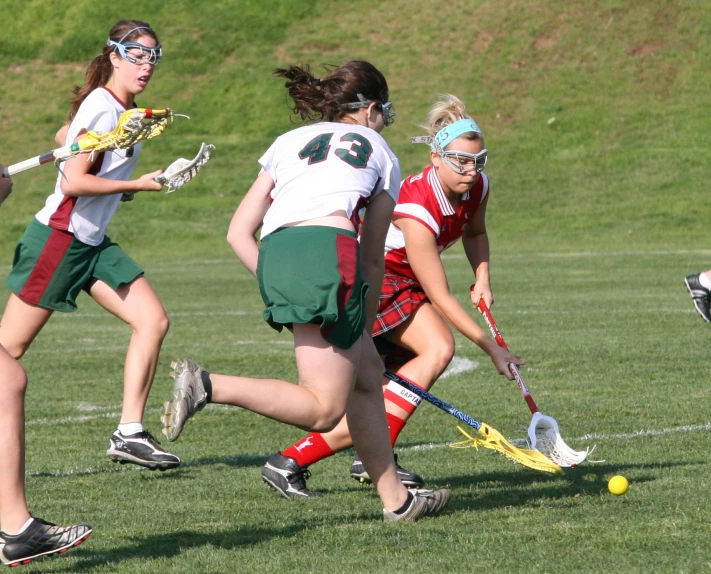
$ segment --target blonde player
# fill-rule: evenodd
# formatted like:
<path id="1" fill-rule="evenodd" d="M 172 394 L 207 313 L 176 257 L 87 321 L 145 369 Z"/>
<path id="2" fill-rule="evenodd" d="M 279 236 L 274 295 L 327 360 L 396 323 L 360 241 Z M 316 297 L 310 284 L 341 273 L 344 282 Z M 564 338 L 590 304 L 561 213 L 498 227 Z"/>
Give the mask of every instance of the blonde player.
<path id="1" fill-rule="evenodd" d="M 520 358 L 501 348 L 486 335 L 451 293 L 440 255 L 461 238 L 476 281 L 470 300 L 475 307 L 481 297 L 491 306 L 493 299 L 489 276 L 489 244 L 485 221 L 490 182 L 483 170 L 487 159 L 483 134 L 458 98 L 448 95 L 431 108 L 428 121 L 431 164 L 420 173 L 406 178 L 402 185 L 385 244 L 385 273 L 373 335 L 377 348 L 386 360 L 386 366 L 424 389 L 429 389 L 446 368 L 454 354 L 454 339 L 447 321 L 490 356 L 498 372 L 512 379 L 508 363 L 524 364 Z M 305 482 L 310 465 L 352 445 L 349 429 L 353 421 L 345 418 L 329 433 L 311 433 L 276 456 L 286 459 L 294 470 L 288 495 L 293 498 L 319 496 L 317 492 L 308 489 Z M 388 379 L 384 379 L 385 404 L 392 445 L 420 402 L 419 398 Z M 422 477 L 397 464 L 398 477 L 408 486 L 419 487 L 425 483 Z M 368 482 L 371 476 L 357 457 L 351 468 L 352 478 Z"/>
<path id="2" fill-rule="evenodd" d="M 89 525 L 58 526 L 30 515 L 25 494 L 24 470 L 24 398 L 27 382 L 26 374 L 21 365 L 0 346 L 0 395 L 3 399 L 3 406 L 0 410 L 0 492 L 0 561 L 11 567 L 29 563 L 37 557 L 63 552 L 80 544 L 90 536 L 92 529 Z M 1 176 L 4 167 L 0 164 L 0 204 L 2 204 L 11 192 L 13 183 L 11 179 Z"/>
<path id="3" fill-rule="evenodd" d="M 354 443 L 382 500 L 386 521 L 413 521 L 426 514 L 438 514 L 451 497 L 449 491 L 410 493 L 397 477 L 385 419 L 380 381 L 384 369 L 368 331 L 375 318 L 383 268 L 383 245 L 400 184 L 399 162 L 379 133 L 393 121 L 385 77 L 367 61 L 350 61 L 334 69 L 321 80 L 299 66 L 274 71 L 285 79 L 296 112 L 303 119 L 322 120 L 281 135 L 258 161 L 263 169 L 235 213 L 227 238 L 242 263 L 257 277 L 265 306 L 264 319 L 279 332 L 285 326 L 293 330 L 299 385 L 279 380 L 210 374 L 190 360 L 181 358 L 175 365 L 173 396 L 163 416 L 164 432 L 171 441 L 178 437 L 186 420 L 210 402 L 240 406 L 303 429 L 327 433 L 348 413 Z M 269 459 L 263 476 L 268 483 L 287 497 L 296 466 L 278 454 Z M 367 208 L 359 246 L 360 211 Z M 261 226 L 261 246 L 253 236 Z"/>
<path id="4" fill-rule="evenodd" d="M 0 343 L 14 358 L 21 358 L 54 311 L 69 312 L 76 310 L 76 298 L 83 289 L 100 305 L 132 327 L 133 332 L 124 365 L 124 398 L 120 424 L 109 440 L 107 454 L 111 460 L 162 470 L 179 466 L 180 459 L 164 450 L 142 426 L 143 414 L 163 339 L 170 324 L 161 302 L 138 265 L 117 245 L 106 236 L 106 230 L 124 194 L 139 191 L 158 191 L 163 186 L 153 180 L 160 170 L 132 180 L 132 173 L 141 151 L 141 143 L 132 148 L 99 155 L 90 163 L 84 155 L 68 160 L 57 178 L 54 192 L 29 225 L 16 248 L 14 262 L 7 283 L 12 292 L 2 317 Z M 143 92 L 151 79 L 163 52 L 156 34 L 147 23 L 135 20 L 121 20 L 111 28 L 108 41 L 101 54 L 89 64 L 84 86 L 76 88 L 69 115 L 72 121 L 64 133 L 68 144 L 89 130 L 112 131 L 122 112 L 135 106 L 135 97 Z M 21 402 L 13 401 L 10 406 L 18 426 L 22 425 L 23 409 Z"/>

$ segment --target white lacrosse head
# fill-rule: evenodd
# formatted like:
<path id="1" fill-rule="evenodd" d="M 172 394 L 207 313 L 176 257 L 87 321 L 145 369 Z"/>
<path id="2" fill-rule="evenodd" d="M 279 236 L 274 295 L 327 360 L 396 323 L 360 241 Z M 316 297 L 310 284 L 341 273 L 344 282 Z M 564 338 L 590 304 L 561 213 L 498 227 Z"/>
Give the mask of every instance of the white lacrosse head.
<path id="1" fill-rule="evenodd" d="M 176 190 L 195 177 L 205 163 L 209 161 L 211 157 L 211 153 L 215 146 L 203 142 L 197 155 L 191 160 L 180 158 L 176 160 L 160 175 L 155 178 L 156 181 L 168 185 L 167 193 L 171 193 Z"/>
<path id="2" fill-rule="evenodd" d="M 545 455 L 561 467 L 574 467 L 580 464 L 586 460 L 591 451 L 588 447 L 583 451 L 576 451 L 570 448 L 561 437 L 556 420 L 539 412 L 534 413 L 528 429 L 529 444 L 531 448 L 537 450 Z"/>

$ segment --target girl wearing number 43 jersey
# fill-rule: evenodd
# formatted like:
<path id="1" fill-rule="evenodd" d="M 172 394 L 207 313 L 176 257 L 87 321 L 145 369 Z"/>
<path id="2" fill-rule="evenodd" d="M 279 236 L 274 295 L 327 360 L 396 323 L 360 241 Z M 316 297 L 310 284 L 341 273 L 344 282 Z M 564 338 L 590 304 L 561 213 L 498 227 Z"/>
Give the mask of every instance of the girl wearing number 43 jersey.
<path id="1" fill-rule="evenodd" d="M 379 134 L 392 120 L 393 113 L 385 78 L 373 65 L 363 61 L 349 61 L 319 80 L 306 68 L 276 69 L 275 75 L 284 77 L 297 114 L 304 120 L 325 120 L 293 130 L 279 137 L 259 160 L 262 170 L 233 217 L 227 238 L 242 263 L 258 278 L 260 291 L 266 306 L 263 318 L 279 332 L 285 326 L 293 330 L 299 385 L 278 380 L 211 374 L 187 358 L 174 363 L 174 385 L 172 399 L 166 403 L 163 431 L 170 441 L 177 439 L 186 421 L 209 402 L 236 405 L 312 432 L 332 431 L 347 412 L 353 442 L 383 502 L 385 521 L 410 521 L 440 512 L 450 498 L 449 490 L 409 492 L 398 478 L 388 434 L 381 388 L 383 365 L 369 332 L 375 318 L 384 265 L 384 243 L 401 180 L 397 159 Z M 289 498 L 295 477 L 305 475 L 291 459 L 278 455 L 270 458 L 263 472 L 264 480 Z M 367 215 L 361 229 L 358 212 L 366 206 Z M 254 236 L 261 226 L 261 245 Z"/>
<path id="2" fill-rule="evenodd" d="M 508 363 L 524 364 L 520 358 L 499 347 L 475 322 L 451 293 L 440 257 L 440 253 L 461 239 L 476 280 L 470 293 L 474 307 L 482 297 L 489 306 L 494 302 L 489 279 L 489 246 L 485 223 L 486 206 L 489 198 L 489 179 L 483 171 L 487 155 L 481 130 L 465 111 L 464 104 L 454 96 L 447 95 L 430 109 L 427 127 L 429 135 L 412 140 L 431 143 L 430 164 L 422 173 L 406 178 L 402 184 L 385 245 L 385 272 L 376 320 L 373 327 L 374 341 L 388 368 L 424 389 L 429 389 L 443 372 L 454 355 L 454 338 L 445 320 L 489 355 L 499 373 L 513 380 Z M 290 498 L 319 496 L 305 486 L 309 465 L 351 446 L 349 429 L 354 424 L 350 416 L 328 433 L 312 433 L 279 454 L 282 458 L 292 461 L 296 470 L 291 477 Z M 421 400 L 397 384 L 384 379 L 386 413 L 392 445 Z M 407 486 L 420 487 L 425 483 L 420 476 L 397 465 L 398 476 Z M 357 456 L 351 467 L 351 477 L 361 481 L 370 481 L 369 473 Z"/>

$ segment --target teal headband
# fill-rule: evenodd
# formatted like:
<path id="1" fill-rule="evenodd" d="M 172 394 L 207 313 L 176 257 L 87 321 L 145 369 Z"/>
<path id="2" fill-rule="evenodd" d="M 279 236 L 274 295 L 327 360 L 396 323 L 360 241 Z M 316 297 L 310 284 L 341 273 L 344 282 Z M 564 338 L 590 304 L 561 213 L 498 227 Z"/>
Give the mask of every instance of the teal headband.
<path id="1" fill-rule="evenodd" d="M 432 141 L 432 149 L 440 153 L 453 141 L 457 138 L 466 133 L 474 132 L 483 135 L 480 129 L 474 120 L 470 119 L 462 119 L 444 127 L 436 133 Z"/>

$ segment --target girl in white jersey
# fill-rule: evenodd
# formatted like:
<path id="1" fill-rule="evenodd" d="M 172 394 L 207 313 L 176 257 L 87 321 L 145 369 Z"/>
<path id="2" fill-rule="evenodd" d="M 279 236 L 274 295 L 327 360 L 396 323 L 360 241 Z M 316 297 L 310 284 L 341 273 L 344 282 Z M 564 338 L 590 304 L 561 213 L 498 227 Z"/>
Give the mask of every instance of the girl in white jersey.
<path id="1" fill-rule="evenodd" d="M 75 299 L 82 290 L 88 292 L 97 303 L 129 325 L 133 329 L 124 367 L 124 401 L 118 430 L 110 437 L 107 454 L 111 460 L 162 470 L 178 466 L 181 459 L 163 450 L 142 425 L 145 405 L 153 379 L 161 345 L 168 329 L 168 319 L 161 303 L 139 266 L 105 235 L 107 227 L 124 194 L 142 191 L 159 191 L 162 185 L 154 181 L 160 170 L 131 180 L 132 172 L 141 150 L 140 143 L 131 149 L 99 154 L 92 162 L 81 156 L 68 160 L 57 178 L 54 192 L 30 224 L 16 248 L 13 264 L 7 283 L 12 292 L 2 317 L 0 343 L 14 358 L 21 358 L 54 311 L 72 312 L 76 309 Z M 75 88 L 69 116 L 71 121 L 66 131 L 66 144 L 71 143 L 87 131 L 96 130 L 108 132 L 115 128 L 122 112 L 135 106 L 134 98 L 146 88 L 160 59 L 162 50 L 155 32 L 146 23 L 135 20 L 123 20 L 114 25 L 102 53 L 89 64 L 84 86 Z M 12 411 L 19 429 L 23 422 L 23 402 L 12 400 L 4 408 L 4 412 Z"/>
<path id="2" fill-rule="evenodd" d="M 24 434 L 23 405 L 27 376 L 22 366 L 0 345 L 0 395 L 3 399 L 3 403 L 20 408 L 0 410 L 0 491 L 0 562 L 10 566 L 30 563 L 37 556 L 59 553 L 82 543 L 91 534 L 92 528 L 87 525 L 62 526 L 58 527 L 41 519 L 30 517 L 25 493 L 24 476 Z M 2 176 L 3 165 L 0 165 L 0 204 L 2 204 L 11 192 L 13 183 L 10 178 Z"/>
<path id="3" fill-rule="evenodd" d="M 430 135 L 424 139 L 432 142 L 431 163 L 422 173 L 406 178 L 402 184 L 385 245 L 385 272 L 373 334 L 377 348 L 385 358 L 386 367 L 424 389 L 429 389 L 446 368 L 454 354 L 454 339 L 447 321 L 489 355 L 499 373 L 513 380 L 508 363 L 524 364 L 520 358 L 499 347 L 494 340 L 487 336 L 451 293 L 440 257 L 441 253 L 461 238 L 476 281 L 471 292 L 471 301 L 475 307 L 481 297 L 491 306 L 493 299 L 489 278 L 489 246 L 485 220 L 489 191 L 489 180 L 483 171 L 487 155 L 481 130 L 465 111 L 464 104 L 454 96 L 449 95 L 431 108 L 427 128 Z M 305 477 L 308 466 L 352 445 L 348 421 L 344 420 L 330 433 L 311 433 L 280 453 L 294 462 Z M 384 379 L 386 413 L 392 445 L 419 403 L 420 399 L 397 384 Z M 425 483 L 422 477 L 397 465 L 398 476 L 407 486 L 420 487 Z M 350 468 L 353 478 L 369 482 L 369 474 L 357 457 Z M 302 480 L 301 496 L 313 496 L 319 493 L 308 490 Z"/>
<path id="4" fill-rule="evenodd" d="M 285 78 L 295 111 L 304 120 L 323 120 L 280 136 L 260 159 L 261 172 L 236 211 L 227 238 L 240 260 L 257 278 L 266 308 L 264 317 L 274 329 L 291 328 L 294 336 L 299 385 L 283 381 L 211 374 L 187 358 L 174 363 L 174 390 L 163 417 L 165 435 L 172 441 L 178 437 L 186 421 L 209 402 L 236 405 L 306 430 L 328 432 L 347 412 L 355 445 L 383 501 L 385 521 L 411 521 L 428 514 L 438 514 L 451 497 L 449 491 L 410 493 L 398 479 L 388 436 L 381 386 L 383 366 L 369 334 L 375 315 L 382 277 L 384 240 L 398 193 L 400 175 L 397 159 L 379 134 L 393 119 L 386 80 L 376 68 L 365 61 L 351 61 L 337 67 L 321 80 L 302 67 L 275 70 L 275 74 Z M 288 498 L 305 476 L 292 460 L 277 454 L 269 459 L 263 479 Z M 356 235 L 360 226 L 360 209 L 368 206 L 359 246 Z M 254 237 L 261 226 L 261 245 Z"/>

